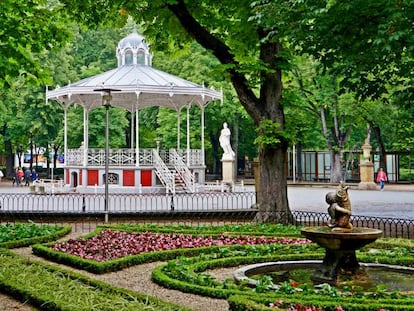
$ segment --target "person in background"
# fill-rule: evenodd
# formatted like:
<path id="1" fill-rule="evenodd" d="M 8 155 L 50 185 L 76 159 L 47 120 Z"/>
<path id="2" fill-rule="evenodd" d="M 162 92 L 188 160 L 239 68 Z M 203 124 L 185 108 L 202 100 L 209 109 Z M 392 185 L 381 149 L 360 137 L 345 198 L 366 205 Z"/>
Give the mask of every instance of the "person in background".
<path id="1" fill-rule="evenodd" d="M 384 172 L 383 168 L 379 168 L 377 175 L 376 181 L 380 184 L 380 191 L 382 191 L 384 190 L 385 182 L 387 181 L 387 177 L 385 172 Z"/>
<path id="2" fill-rule="evenodd" d="M 35 170 L 34 168 L 31 173 L 31 178 L 33 182 L 37 180 L 38 178 L 38 174 Z"/>
<path id="3" fill-rule="evenodd" d="M 3 172 L 0 168 L 0 183 L 1 181 L 4 176 Z"/>
<path id="4" fill-rule="evenodd" d="M 31 181 L 31 174 L 32 176 L 30 169 L 28 168 L 26 168 L 24 172 L 24 174 L 25 186 L 29 186 Z"/>
<path id="5" fill-rule="evenodd" d="M 20 166 L 17 170 L 17 186 L 21 186 L 21 184 L 24 179 L 24 173 L 21 167 Z"/>

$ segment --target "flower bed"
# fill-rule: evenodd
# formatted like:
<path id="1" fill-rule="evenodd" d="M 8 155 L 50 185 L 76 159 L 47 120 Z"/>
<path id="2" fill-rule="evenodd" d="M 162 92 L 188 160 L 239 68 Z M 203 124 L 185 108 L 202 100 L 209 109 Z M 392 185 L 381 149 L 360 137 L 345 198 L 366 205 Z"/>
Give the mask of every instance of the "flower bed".
<path id="1" fill-rule="evenodd" d="M 85 239 L 72 239 L 65 242 L 55 244 L 51 246 L 52 250 L 77 256 L 81 258 L 101 262 L 111 260 L 128 256 L 157 251 L 164 251 L 185 248 L 194 248 L 216 246 L 243 245 L 272 244 L 270 243 L 293 244 L 306 244 L 310 242 L 305 239 L 297 238 L 285 238 L 242 236 L 230 236 L 222 234 L 217 237 L 207 236 L 208 237 L 179 234 L 163 234 L 151 232 L 133 233 L 105 229 L 98 234 L 90 238 Z"/>

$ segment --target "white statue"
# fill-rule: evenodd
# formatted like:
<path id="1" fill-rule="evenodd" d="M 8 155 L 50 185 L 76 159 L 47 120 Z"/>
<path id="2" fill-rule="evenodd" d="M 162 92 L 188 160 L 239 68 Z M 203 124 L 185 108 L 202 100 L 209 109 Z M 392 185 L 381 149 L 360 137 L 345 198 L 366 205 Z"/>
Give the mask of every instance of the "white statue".
<path id="1" fill-rule="evenodd" d="M 233 151 L 230 143 L 230 139 L 231 133 L 229 128 L 228 127 L 227 123 L 224 123 L 223 125 L 223 129 L 221 130 L 221 134 L 219 139 L 220 145 L 224 151 L 223 158 L 228 158 L 233 159 L 235 155 L 234 151 Z"/>

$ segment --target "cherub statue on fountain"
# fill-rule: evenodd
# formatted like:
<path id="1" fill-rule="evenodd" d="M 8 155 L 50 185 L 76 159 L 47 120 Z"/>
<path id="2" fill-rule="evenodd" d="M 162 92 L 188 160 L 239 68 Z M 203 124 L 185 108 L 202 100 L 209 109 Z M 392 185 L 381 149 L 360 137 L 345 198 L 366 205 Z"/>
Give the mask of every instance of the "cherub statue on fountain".
<path id="1" fill-rule="evenodd" d="M 331 220 L 328 225 L 333 231 L 348 232 L 352 231 L 353 226 L 350 222 L 351 210 L 351 204 L 349 198 L 348 192 L 349 186 L 345 186 L 342 181 L 340 182 L 336 191 L 337 192 L 330 192 L 326 194 L 326 201 L 329 205 L 328 210 Z"/>

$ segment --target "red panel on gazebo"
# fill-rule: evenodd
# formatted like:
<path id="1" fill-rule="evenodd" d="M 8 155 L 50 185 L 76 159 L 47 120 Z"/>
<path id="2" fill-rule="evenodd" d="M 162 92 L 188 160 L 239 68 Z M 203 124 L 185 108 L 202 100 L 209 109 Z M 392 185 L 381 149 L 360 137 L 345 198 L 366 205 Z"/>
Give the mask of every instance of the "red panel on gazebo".
<path id="1" fill-rule="evenodd" d="M 152 186 L 152 171 L 150 170 L 142 170 L 141 173 L 141 185 L 144 186 Z"/>
<path id="2" fill-rule="evenodd" d="M 98 170 L 88 170 L 87 181 L 87 185 L 89 186 L 98 185 Z"/>
<path id="3" fill-rule="evenodd" d="M 135 186 L 135 171 L 133 170 L 124 170 L 123 173 L 123 186 Z"/>
<path id="4" fill-rule="evenodd" d="M 65 182 L 66 184 L 70 184 L 70 170 L 68 169 L 66 169 L 65 178 Z"/>

